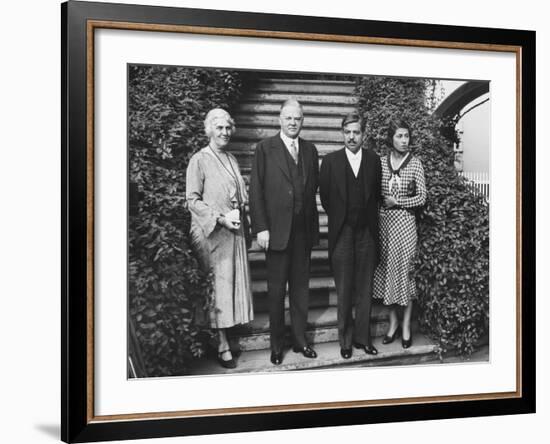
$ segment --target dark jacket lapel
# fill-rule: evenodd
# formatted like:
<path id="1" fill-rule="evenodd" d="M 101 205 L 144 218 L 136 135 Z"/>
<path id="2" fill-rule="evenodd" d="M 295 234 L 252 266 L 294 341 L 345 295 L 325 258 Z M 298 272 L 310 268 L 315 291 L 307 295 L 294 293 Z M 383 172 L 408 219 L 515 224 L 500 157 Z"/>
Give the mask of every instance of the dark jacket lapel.
<path id="1" fill-rule="evenodd" d="M 286 147 L 281 138 L 279 133 L 274 138 L 272 148 L 274 156 L 275 162 L 283 172 L 289 181 L 291 181 L 291 177 L 290 172 L 285 154 Z"/>
<path id="2" fill-rule="evenodd" d="M 365 202 L 368 202 L 372 189 L 371 184 L 375 173 L 372 167 L 374 167 L 373 162 L 369 162 L 367 152 L 365 149 L 362 154 L 362 163 L 361 167 L 363 170 L 363 177 L 365 196 Z"/>
<path id="3" fill-rule="evenodd" d="M 340 150 L 334 158 L 334 166 L 335 182 L 337 183 L 337 187 L 344 202 L 344 207 L 347 201 L 346 178 L 346 165 L 347 159 L 345 151 L 345 147 Z"/>
<path id="4" fill-rule="evenodd" d="M 299 155 L 301 156 L 302 164 L 302 171 L 304 179 L 304 185 L 306 184 L 312 171 L 311 167 L 312 161 L 311 154 L 311 150 L 306 149 L 306 144 L 303 139 L 299 138 L 298 137 Z"/>

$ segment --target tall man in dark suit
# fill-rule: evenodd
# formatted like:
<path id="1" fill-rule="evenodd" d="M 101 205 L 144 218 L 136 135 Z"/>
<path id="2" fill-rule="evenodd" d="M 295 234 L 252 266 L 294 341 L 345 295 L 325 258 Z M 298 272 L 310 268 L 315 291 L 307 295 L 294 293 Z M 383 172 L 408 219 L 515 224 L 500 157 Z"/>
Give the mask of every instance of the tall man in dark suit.
<path id="1" fill-rule="evenodd" d="M 343 118 L 342 129 L 345 147 L 325 156 L 321 165 L 320 180 L 320 193 L 322 205 L 328 214 L 329 234 L 329 256 L 336 284 L 338 307 L 338 330 L 342 358 L 349 359 L 352 355 L 352 344 L 357 348 L 361 348 L 368 354 L 374 355 L 378 352 L 372 344 L 370 334 L 370 318 L 374 270 L 378 260 L 378 208 L 380 196 L 381 167 L 379 157 L 370 150 L 361 149 L 365 133 L 365 122 L 359 114 L 351 113 Z M 355 319 L 352 318 L 352 307 L 355 303 Z"/>
<path id="2" fill-rule="evenodd" d="M 293 351 L 302 353 L 306 358 L 316 358 L 316 353 L 306 342 L 305 334 L 307 321 L 311 248 L 318 242 L 319 234 L 318 214 L 315 197 L 318 184 L 318 154 L 315 145 L 298 137 L 303 123 L 303 113 L 301 105 L 295 100 L 287 100 L 281 108 L 279 119 L 281 132 L 257 144 L 250 180 L 250 211 L 253 231 L 257 234 L 258 243 L 266 252 L 267 277 L 270 321 L 271 362 L 278 366 L 282 361 L 285 329 L 284 300 L 288 282 Z"/>

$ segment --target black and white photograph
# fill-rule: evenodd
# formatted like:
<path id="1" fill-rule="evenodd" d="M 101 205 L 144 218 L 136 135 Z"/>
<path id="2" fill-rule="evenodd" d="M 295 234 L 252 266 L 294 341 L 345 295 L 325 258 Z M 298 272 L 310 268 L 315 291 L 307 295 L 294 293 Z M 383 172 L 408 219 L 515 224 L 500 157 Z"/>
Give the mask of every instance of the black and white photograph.
<path id="1" fill-rule="evenodd" d="M 62 297 L 62 439 L 72 442 L 262 431 L 530 413 L 535 410 L 534 258 L 534 92 L 535 35 L 530 31 L 304 15 L 75 2 L 63 4 L 63 114 L 62 201 L 68 217 L 63 226 Z"/>
<path id="2" fill-rule="evenodd" d="M 2 210 L 2 373 L 2 443 L 29 444 L 100 442 L 174 444 L 388 443 L 463 444 L 467 440 L 508 444 L 547 434 L 550 413 L 548 293 L 550 230 L 547 128 L 550 116 L 545 97 L 550 97 L 550 30 L 544 3 L 530 0 L 514 3 L 469 0 L 448 4 L 435 0 L 376 2 L 337 2 L 185 0 L 33 0 L 5 3 L 2 32 Z"/>
<path id="3" fill-rule="evenodd" d="M 491 82 L 485 79 L 433 78 L 325 73 L 146 64 L 127 64 L 128 235 L 127 366 L 129 379 L 301 371 L 344 371 L 350 368 L 482 363 L 490 361 L 489 233 L 491 134 Z"/>

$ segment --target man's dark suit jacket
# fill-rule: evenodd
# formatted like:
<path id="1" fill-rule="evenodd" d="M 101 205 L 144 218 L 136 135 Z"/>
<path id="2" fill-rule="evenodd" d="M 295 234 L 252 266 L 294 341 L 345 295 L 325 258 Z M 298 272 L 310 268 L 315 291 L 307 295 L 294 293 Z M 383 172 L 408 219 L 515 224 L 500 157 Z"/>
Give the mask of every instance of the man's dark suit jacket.
<path id="1" fill-rule="evenodd" d="M 256 234 L 265 230 L 269 230 L 270 234 L 269 248 L 278 252 L 286 249 L 291 230 L 293 215 L 293 190 L 288 162 L 285 156 L 286 147 L 278 134 L 259 142 L 256 148 L 250 180 L 250 212 L 253 232 Z M 319 222 L 316 201 L 316 193 L 318 185 L 318 155 L 316 147 L 311 143 L 299 138 L 299 148 L 305 185 L 303 208 L 305 218 L 306 238 L 306 244 L 310 247 L 318 243 L 319 237 Z"/>
<path id="2" fill-rule="evenodd" d="M 347 197 L 346 182 L 346 166 L 348 162 L 344 147 L 343 149 L 327 154 L 323 159 L 320 172 L 320 194 L 322 206 L 328 214 L 329 224 L 329 255 L 332 255 L 337 240 L 345 221 Z M 378 226 L 378 208 L 381 197 L 381 166 L 379 156 L 371 150 L 363 150 L 361 168 L 363 168 L 367 217 L 367 226 L 374 240 L 378 244 L 379 231 Z"/>

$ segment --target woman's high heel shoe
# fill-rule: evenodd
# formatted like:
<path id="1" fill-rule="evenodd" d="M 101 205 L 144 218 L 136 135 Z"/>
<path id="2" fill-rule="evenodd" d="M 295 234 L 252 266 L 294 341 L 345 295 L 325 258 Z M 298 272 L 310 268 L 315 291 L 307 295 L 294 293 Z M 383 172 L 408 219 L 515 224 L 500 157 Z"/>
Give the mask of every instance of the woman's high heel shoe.
<path id="1" fill-rule="evenodd" d="M 402 339 L 402 347 L 403 349 L 407 349 L 411 347 L 412 343 L 412 331 L 408 340 Z"/>
<path id="2" fill-rule="evenodd" d="M 400 335 L 400 331 L 401 327 L 398 326 L 394 332 L 391 336 L 386 334 L 382 340 L 382 343 L 386 345 L 392 343 Z"/>
<path id="3" fill-rule="evenodd" d="M 236 368 L 236 363 L 233 357 L 230 358 L 232 359 L 226 360 L 222 359 L 223 354 L 232 350 L 228 349 L 220 352 L 218 352 L 218 361 L 221 366 L 228 369 L 232 369 Z"/>

